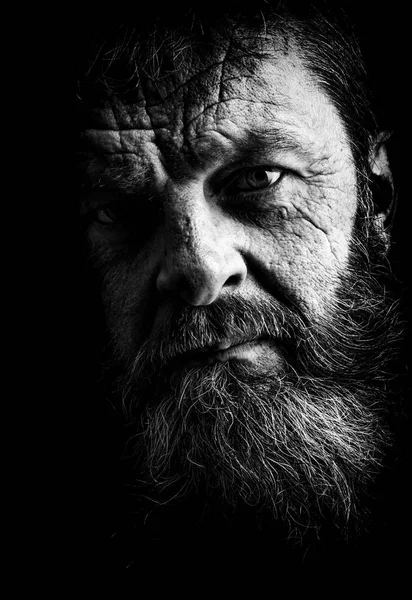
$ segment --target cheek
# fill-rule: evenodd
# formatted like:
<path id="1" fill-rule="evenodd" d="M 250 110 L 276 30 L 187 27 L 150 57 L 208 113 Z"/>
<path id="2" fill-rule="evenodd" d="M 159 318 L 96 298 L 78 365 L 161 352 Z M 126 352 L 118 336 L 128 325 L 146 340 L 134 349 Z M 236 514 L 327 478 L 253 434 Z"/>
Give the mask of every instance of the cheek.
<path id="1" fill-rule="evenodd" d="M 339 285 L 339 276 L 345 269 L 348 262 L 351 230 L 347 223 L 330 225 L 326 228 L 318 226 L 301 215 L 287 220 L 281 227 L 254 237 L 251 253 L 255 257 L 260 257 L 256 262 L 259 269 L 261 281 L 269 291 L 276 295 L 276 290 L 282 289 L 290 299 L 305 311 L 313 315 L 324 316 L 335 296 L 336 289 Z"/>
<path id="2" fill-rule="evenodd" d="M 138 257 L 119 260 L 114 264 L 107 263 L 102 280 L 102 299 L 108 328 L 115 347 L 117 356 L 122 360 L 133 358 L 135 351 L 139 344 L 147 335 L 151 327 L 156 310 L 155 291 L 155 285 L 156 273 L 151 261 L 148 260 L 149 254 L 144 253 Z"/>

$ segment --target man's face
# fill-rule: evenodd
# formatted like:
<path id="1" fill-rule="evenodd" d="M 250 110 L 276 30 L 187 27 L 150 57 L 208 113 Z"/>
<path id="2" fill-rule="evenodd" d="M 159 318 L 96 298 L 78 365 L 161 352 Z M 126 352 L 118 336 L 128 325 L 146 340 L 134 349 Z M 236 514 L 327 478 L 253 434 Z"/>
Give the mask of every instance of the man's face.
<path id="1" fill-rule="evenodd" d="M 373 470 L 381 441 L 376 416 L 371 407 L 377 405 L 378 393 L 370 390 L 363 378 L 379 370 L 382 338 L 375 346 L 368 327 L 377 329 L 374 318 L 384 326 L 369 280 L 353 276 L 353 255 L 357 246 L 355 226 L 358 204 L 356 171 L 349 143 L 336 108 L 302 64 L 297 52 L 277 53 L 253 65 L 231 60 L 230 52 L 215 50 L 204 65 L 184 68 L 153 81 L 142 79 L 135 102 L 126 104 L 116 100 L 95 113 L 95 124 L 83 134 L 92 147 L 87 172 L 96 186 L 86 208 L 92 218 L 88 234 L 94 260 L 102 275 L 102 291 L 115 360 L 125 371 L 125 396 L 139 422 L 141 467 L 153 485 L 188 489 L 202 478 L 225 496 L 267 502 L 286 519 L 304 521 L 303 512 L 326 503 L 330 509 L 347 513 L 352 505 L 351 490 Z"/>
<path id="2" fill-rule="evenodd" d="M 340 275 L 346 268 L 357 201 L 355 169 L 345 131 L 333 105 L 308 74 L 295 53 L 266 60 L 253 74 L 240 70 L 218 55 L 209 69 L 182 74 L 159 82 L 160 92 L 146 88 L 135 105 L 115 105 L 102 112 L 99 129 L 90 129 L 85 134 L 94 144 L 98 157 L 93 166 L 101 183 L 111 189 L 109 195 L 95 194 L 96 219 L 90 230 L 91 243 L 107 269 L 104 292 L 108 318 L 121 357 L 131 361 L 143 340 L 166 319 L 174 302 L 201 307 L 236 294 L 250 300 L 268 296 L 278 299 L 280 292 L 316 319 L 333 303 Z M 267 355 L 276 362 L 278 352 L 259 342 L 236 351 L 243 360 L 256 361 Z M 229 360 L 234 351 L 228 350 L 216 358 Z"/>

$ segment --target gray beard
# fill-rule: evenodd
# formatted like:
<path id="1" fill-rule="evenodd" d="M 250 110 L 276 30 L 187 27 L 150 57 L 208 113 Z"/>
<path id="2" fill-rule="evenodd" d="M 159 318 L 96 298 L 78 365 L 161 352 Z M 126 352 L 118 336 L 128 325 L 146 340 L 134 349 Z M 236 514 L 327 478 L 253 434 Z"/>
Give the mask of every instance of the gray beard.
<path id="1" fill-rule="evenodd" d="M 375 277 L 369 256 L 361 254 L 367 245 L 355 242 L 350 266 L 342 280 L 336 303 L 322 321 L 312 321 L 287 298 L 263 300 L 251 303 L 237 296 L 207 307 L 177 307 L 166 323 L 145 342 L 121 382 L 124 405 L 136 428 L 131 444 L 137 459 L 137 478 L 157 504 L 176 502 L 201 489 L 210 495 L 219 495 L 233 509 L 240 502 L 259 508 L 287 526 L 290 536 L 303 538 L 308 529 L 317 532 L 325 519 L 330 520 L 344 535 L 364 519 L 364 495 L 380 470 L 385 453 L 391 442 L 385 416 L 390 407 L 388 400 L 388 374 L 400 334 L 398 312 L 387 296 L 381 279 Z M 212 346 L 228 335 L 233 339 L 266 336 L 280 347 L 285 360 L 282 370 L 235 361 L 190 367 L 184 356 L 200 347 Z"/>

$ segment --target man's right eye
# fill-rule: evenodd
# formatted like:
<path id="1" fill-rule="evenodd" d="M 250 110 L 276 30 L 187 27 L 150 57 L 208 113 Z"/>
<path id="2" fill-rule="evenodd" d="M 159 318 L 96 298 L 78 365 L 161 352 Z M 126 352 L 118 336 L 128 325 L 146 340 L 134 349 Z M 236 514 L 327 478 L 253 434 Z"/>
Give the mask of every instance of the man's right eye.
<path id="1" fill-rule="evenodd" d="M 141 207 L 138 215 L 138 206 L 134 203 L 121 201 L 119 202 L 114 202 L 107 204 L 95 209 L 93 217 L 95 222 L 105 225 L 109 225 L 132 226 L 138 222 L 141 211 Z"/>
<path id="2" fill-rule="evenodd" d="M 91 219 L 97 229 L 97 234 L 111 244 L 136 244 L 139 246 L 152 236 L 163 219 L 163 214 L 161 208 L 155 202 L 136 202 L 136 200 L 129 201 L 123 200 L 116 202 L 112 202 L 95 207 L 91 215 Z"/>
<path id="3" fill-rule="evenodd" d="M 119 222 L 119 212 L 115 208 L 111 207 L 106 207 L 97 210 L 95 214 L 95 220 L 100 223 L 105 224 L 114 224 Z"/>

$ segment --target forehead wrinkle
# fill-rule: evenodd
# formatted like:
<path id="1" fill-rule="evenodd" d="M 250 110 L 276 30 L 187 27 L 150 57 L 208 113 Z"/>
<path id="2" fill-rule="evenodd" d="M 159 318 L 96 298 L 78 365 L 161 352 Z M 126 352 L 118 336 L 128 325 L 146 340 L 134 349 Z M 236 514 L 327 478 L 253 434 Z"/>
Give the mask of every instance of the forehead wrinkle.
<path id="1" fill-rule="evenodd" d="M 273 107 L 280 106 L 276 101 L 268 101 L 255 99 L 245 98 L 241 96 L 232 96 L 229 98 L 224 99 L 220 98 L 216 101 L 211 103 L 206 106 L 196 115 L 189 120 L 185 122 L 183 133 L 190 136 L 190 127 L 193 126 L 196 121 L 201 119 L 201 117 L 207 116 L 207 112 L 209 111 L 212 113 L 213 108 L 222 106 L 231 102 L 243 102 L 249 105 L 252 104 L 269 105 Z M 216 110 L 215 113 L 219 113 Z"/>
<path id="2" fill-rule="evenodd" d="M 246 110 L 242 117 L 246 116 L 250 111 L 248 106 L 255 105 L 260 108 L 258 110 L 259 114 L 251 112 L 250 116 L 257 121 L 259 116 L 266 122 L 271 119 L 278 120 L 279 113 L 291 117 L 294 112 L 304 122 L 308 115 L 296 113 L 304 108 L 299 106 L 299 102 L 288 96 L 288 86 L 284 91 L 282 83 L 278 81 L 275 89 L 268 84 L 272 69 L 275 68 L 275 73 L 283 72 L 286 80 L 295 69 L 300 67 L 299 77 L 303 77 L 303 84 L 313 86 L 306 69 L 298 62 L 293 61 L 289 64 L 279 64 L 278 56 L 267 64 L 261 66 L 251 75 L 236 69 L 230 73 L 226 72 L 229 61 L 223 62 L 219 81 L 215 80 L 215 91 L 209 102 L 204 102 L 204 106 L 198 106 L 198 111 L 193 115 L 198 97 L 193 93 L 195 102 L 191 102 L 190 93 L 185 98 L 185 109 L 190 106 L 192 114 L 191 116 L 185 112 L 183 120 L 183 128 L 180 132 L 185 139 L 189 141 L 191 137 L 196 137 L 197 130 L 201 130 L 204 121 L 213 120 L 216 124 L 224 118 L 239 120 L 239 111 L 243 111 L 243 104 Z M 303 92 L 299 89 L 293 91 L 297 96 L 297 100 Z M 231 103 L 236 103 L 233 109 Z M 291 146 L 294 140 L 290 139 Z M 289 124 L 285 120 L 285 125 Z"/>
<path id="3" fill-rule="evenodd" d="M 198 77 L 192 77 L 189 85 L 185 84 L 176 95 L 175 102 L 163 102 L 161 110 L 153 112 L 142 106 L 127 111 L 130 117 L 127 129 L 103 134 L 113 142 L 104 141 L 104 151 L 125 153 L 129 150 L 140 157 L 135 160 L 151 163 L 151 170 L 157 171 L 159 161 L 170 176 L 185 176 L 217 161 L 236 160 L 236 156 L 254 155 L 264 160 L 283 150 L 290 151 L 318 160 L 326 149 L 326 135 L 333 118 L 329 100 L 308 74 L 307 70 L 296 57 L 285 56 L 261 65 L 253 77 L 243 75 L 238 69 L 224 76 L 225 61 L 219 61 L 213 69 L 213 83 L 206 97 L 202 96 L 202 90 L 195 85 Z M 95 130 L 88 132 L 95 143 L 102 138 L 102 133 Z M 133 180 L 130 167 L 122 168 L 126 181 Z M 155 164 L 149 157 L 148 141 L 153 145 Z M 145 118 L 150 121 L 150 132 L 145 129 L 146 123 Z M 319 111 L 316 101 L 318 97 L 321 101 Z M 135 129 L 129 128 L 134 121 Z M 227 139 L 227 145 L 223 141 L 222 136 Z"/>
<path id="4" fill-rule="evenodd" d="M 214 62 L 199 70 L 195 72 L 186 79 L 174 86 L 172 90 L 168 93 L 164 95 L 155 102 L 145 105 L 148 107 L 157 106 L 162 103 L 166 101 L 172 100 L 176 94 L 181 92 L 185 90 L 194 83 L 208 74 L 212 69 L 222 66 L 224 59 L 220 59 L 219 61 Z"/>
<path id="5" fill-rule="evenodd" d="M 235 99 L 241 100 L 250 103 L 253 89 L 253 82 L 259 72 L 259 60 L 253 59 L 253 69 L 250 64 L 251 58 L 245 61 L 245 56 L 233 50 L 233 38 L 237 32 L 232 32 L 228 40 L 219 40 L 219 44 L 214 48 L 212 59 L 208 64 L 203 64 L 204 56 L 190 57 L 187 67 L 167 74 L 155 80 L 141 79 L 140 84 L 145 109 L 148 115 L 152 128 L 155 132 L 168 128 L 173 130 L 173 137 L 190 135 L 190 129 L 206 112 L 210 111 L 210 116 L 217 118 L 217 113 L 220 106 Z M 244 92 L 244 97 L 239 96 L 239 92 Z"/>

